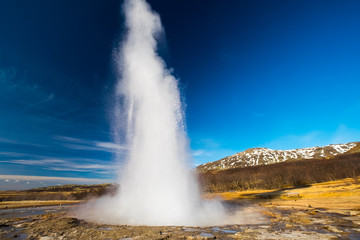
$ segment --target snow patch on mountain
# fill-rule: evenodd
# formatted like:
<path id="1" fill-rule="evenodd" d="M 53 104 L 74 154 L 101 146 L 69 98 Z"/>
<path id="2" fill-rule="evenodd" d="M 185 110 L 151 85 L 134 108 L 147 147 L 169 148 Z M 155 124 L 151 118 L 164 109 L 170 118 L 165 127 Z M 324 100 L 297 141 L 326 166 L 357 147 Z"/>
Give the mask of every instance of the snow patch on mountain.
<path id="1" fill-rule="evenodd" d="M 339 144 L 332 144 L 327 146 L 321 147 L 314 147 L 298 149 L 288 150 L 274 150 L 267 148 L 259 148 L 247 149 L 246 151 L 240 152 L 231 156 L 226 157 L 220 160 L 213 162 L 209 162 L 199 166 L 197 170 L 203 171 L 207 171 L 222 170 L 239 167 L 255 166 L 260 165 L 264 165 L 294 160 L 315 159 L 330 158 L 337 155 L 346 153 L 352 149 L 356 147 L 360 147 L 360 142 L 351 142 L 353 143 Z"/>

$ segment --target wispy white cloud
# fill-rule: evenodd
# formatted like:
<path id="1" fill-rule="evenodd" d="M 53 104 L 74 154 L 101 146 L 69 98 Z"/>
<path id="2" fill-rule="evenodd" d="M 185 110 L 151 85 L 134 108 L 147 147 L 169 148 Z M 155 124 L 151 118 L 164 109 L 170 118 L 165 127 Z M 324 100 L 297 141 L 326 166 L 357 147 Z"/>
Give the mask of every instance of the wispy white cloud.
<path id="1" fill-rule="evenodd" d="M 192 155 L 195 157 L 204 155 L 207 153 L 203 150 L 199 149 L 197 150 L 192 150 Z"/>
<path id="2" fill-rule="evenodd" d="M 20 157 L 25 155 L 27 155 L 23 153 L 9 152 L 0 152 L 0 155 L 11 157 Z"/>
<path id="3" fill-rule="evenodd" d="M 29 146 L 44 147 L 44 145 L 33 143 L 28 142 L 24 141 L 20 141 L 6 138 L 0 138 L 0 142 L 9 144 L 18 145 L 22 145 L 26 146 L 27 145 Z"/>
<path id="4" fill-rule="evenodd" d="M 45 166 L 51 164 L 67 163 L 65 162 L 67 161 L 56 159 L 52 159 L 34 160 L 28 160 L 19 159 L 15 160 L 6 160 L 1 162 L 6 162 L 19 164 L 28 165 L 38 165 Z"/>
<path id="5" fill-rule="evenodd" d="M 94 181 L 105 182 L 111 180 L 109 179 L 89 178 L 81 178 L 61 177 L 41 176 L 35 176 L 17 175 L 0 175 L 0 180 L 12 180 L 17 181 L 15 180 L 22 181 L 66 181 L 70 181 L 83 182 L 85 183 L 90 181 Z"/>
<path id="6" fill-rule="evenodd" d="M 115 153 L 121 151 L 126 150 L 126 146 L 120 145 L 112 142 L 108 142 L 89 140 L 82 139 L 63 136 L 54 136 L 54 138 L 63 142 L 63 146 L 67 147 L 71 149 L 81 150 L 96 151 L 101 151 Z"/>
<path id="7" fill-rule="evenodd" d="M 110 142 L 101 142 L 95 141 L 95 145 L 102 148 L 113 150 L 125 150 L 126 148 L 126 147 L 121 145 Z"/>
<path id="8" fill-rule="evenodd" d="M 78 158 L 80 157 L 66 158 L 61 159 L 51 156 L 41 155 L 28 153 L 26 152 L 0 152 L 0 155 L 3 156 L 3 162 L 4 161 L 11 162 L 16 161 L 19 163 L 25 162 L 30 164 L 32 160 L 33 161 L 39 162 L 46 163 L 64 163 L 73 162 L 90 163 L 94 163 L 105 162 L 104 160 L 88 158 Z M 13 159 L 16 157 L 21 157 L 21 159 Z M 4 158 L 8 157 L 5 160 Z"/>
<path id="9" fill-rule="evenodd" d="M 12 144 L 21 144 L 21 142 L 10 139 L 4 138 L 0 138 L 0 142 Z"/>
<path id="10" fill-rule="evenodd" d="M 43 167 L 46 169 L 55 171 L 86 172 L 97 172 L 95 173 L 103 172 L 105 169 L 108 172 L 114 171 L 114 166 L 110 164 L 89 163 L 88 159 L 82 159 L 81 163 L 75 162 L 71 159 L 14 159 L 10 160 L 0 160 L 0 162 L 6 163 L 26 165 L 34 165 Z M 95 160 L 90 159 L 91 163 Z"/>
<path id="11" fill-rule="evenodd" d="M 47 167 L 48 170 L 56 171 L 69 172 L 89 172 L 89 170 L 87 169 L 76 169 L 72 168 L 60 167 Z M 100 172 L 95 172 L 98 173 Z"/>
<path id="12" fill-rule="evenodd" d="M 88 142 L 88 141 L 81 139 L 75 138 L 64 136 L 54 136 L 53 138 L 58 140 L 67 142 L 76 143 L 87 144 Z"/>

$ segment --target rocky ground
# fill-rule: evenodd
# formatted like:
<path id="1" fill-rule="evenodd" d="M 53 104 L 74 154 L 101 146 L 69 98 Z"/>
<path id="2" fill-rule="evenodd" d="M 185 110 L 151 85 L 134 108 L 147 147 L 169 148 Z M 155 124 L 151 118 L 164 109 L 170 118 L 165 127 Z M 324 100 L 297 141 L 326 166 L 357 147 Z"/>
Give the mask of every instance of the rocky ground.
<path id="1" fill-rule="evenodd" d="M 268 203 L 264 207 L 259 205 L 239 203 L 241 221 L 236 225 L 205 227 L 194 227 L 172 226 L 156 227 L 142 226 L 108 225 L 89 222 L 75 218 L 71 213 L 74 206 L 31 208 L 14 210 L 10 209 L 0 211 L 0 239 L 38 239 L 42 240 L 59 239 L 169 239 L 360 239 L 360 212 L 356 211 L 345 213 L 332 213 L 322 209 L 311 208 L 301 209 L 276 206 Z"/>
<path id="2" fill-rule="evenodd" d="M 314 184 L 300 188 L 288 188 L 269 190 L 257 190 L 237 191 L 209 194 L 205 195 L 206 198 L 220 197 L 224 200 L 230 214 L 229 218 L 224 226 L 198 227 L 170 226 L 157 227 L 143 226 L 109 225 L 90 222 L 76 218 L 75 212 L 79 205 L 64 205 L 70 202 L 56 202 L 52 201 L 47 205 L 58 204 L 54 206 L 44 206 L 43 202 L 32 202 L 29 206 L 28 201 L 12 202 L 12 204 L 4 202 L 0 211 L 0 239 L 30 239 L 34 240 L 71 239 L 117 240 L 122 239 L 348 239 L 352 240 L 360 239 L 360 182 L 353 179 L 344 179 L 336 181 Z"/>

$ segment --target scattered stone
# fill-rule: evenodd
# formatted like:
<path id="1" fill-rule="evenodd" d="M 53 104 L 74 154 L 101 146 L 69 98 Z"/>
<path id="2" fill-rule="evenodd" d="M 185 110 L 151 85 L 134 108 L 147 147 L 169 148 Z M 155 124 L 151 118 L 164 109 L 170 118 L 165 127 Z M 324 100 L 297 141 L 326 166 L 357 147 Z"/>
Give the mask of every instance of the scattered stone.
<path id="1" fill-rule="evenodd" d="M 325 226 L 325 230 L 326 229 L 332 232 L 337 233 L 343 233 L 343 231 L 339 230 L 339 229 L 333 226 L 329 225 L 330 226 Z"/>
<path id="2" fill-rule="evenodd" d="M 360 215 L 360 211 L 351 211 L 349 213 L 351 216 L 355 216 Z"/>
<path id="3" fill-rule="evenodd" d="M 262 225 L 258 227 L 265 229 L 267 229 L 271 227 L 268 225 Z"/>
<path id="4" fill-rule="evenodd" d="M 38 240 L 52 240 L 54 239 L 48 236 L 43 236 L 45 237 L 42 237 Z"/>
<path id="5" fill-rule="evenodd" d="M 244 235 L 242 233 L 238 232 L 238 233 L 232 235 L 231 237 L 236 239 L 240 239 L 243 238 Z"/>
<path id="6" fill-rule="evenodd" d="M 318 213 L 320 211 L 316 210 L 308 210 L 307 213 L 311 215 L 314 215 Z"/>
<path id="7" fill-rule="evenodd" d="M 177 239 L 199 240 L 220 239 L 278 239 L 282 240 L 289 239 L 315 239 L 324 240 L 326 239 L 346 237 L 350 234 L 358 233 L 359 226 L 357 224 L 360 220 L 360 215 L 349 216 L 349 209 L 346 215 L 328 213 L 324 210 L 319 211 L 315 209 L 295 210 L 288 208 L 279 209 L 270 207 L 266 209 L 268 212 L 267 216 L 273 216 L 277 221 L 258 224 L 249 224 L 206 227 L 163 226 L 159 227 L 141 226 L 114 225 L 98 224 L 84 221 L 69 217 L 67 215 L 54 213 L 45 219 L 40 216 L 35 218 L 31 216 L 31 221 L 16 218 L 5 220 L 0 218 L 0 239 L 10 239 L 53 240 L 79 239 L 120 240 L 154 239 L 158 240 Z M 355 235 L 351 235 L 352 239 L 356 239 Z M 27 235 L 23 239 L 23 234 Z"/>
<path id="8" fill-rule="evenodd" d="M 293 228 L 293 225 L 291 224 L 285 224 L 285 228 Z"/>

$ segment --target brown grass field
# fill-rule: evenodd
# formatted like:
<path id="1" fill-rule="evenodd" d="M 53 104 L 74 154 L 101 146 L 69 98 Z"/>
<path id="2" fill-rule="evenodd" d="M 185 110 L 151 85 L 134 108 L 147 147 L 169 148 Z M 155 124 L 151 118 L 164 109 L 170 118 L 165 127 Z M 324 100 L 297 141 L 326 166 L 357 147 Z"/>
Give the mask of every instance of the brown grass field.
<path id="1" fill-rule="evenodd" d="M 347 214 L 351 212 L 354 214 L 360 214 L 360 182 L 351 178 L 347 178 L 339 180 L 312 184 L 305 187 L 294 187 L 274 189 L 258 189 L 238 191 L 230 191 L 218 193 L 205 193 L 203 197 L 208 198 L 220 197 L 226 201 L 235 202 L 247 201 L 259 204 L 264 207 L 275 207 L 301 209 L 323 209 L 329 212 L 333 212 Z M 70 192 L 68 191 L 61 192 L 57 190 L 56 195 L 63 199 L 53 199 L 55 192 L 43 192 L 41 196 L 45 199 L 40 200 L 0 201 L 0 209 L 42 206 L 58 205 L 77 204 L 86 201 L 87 197 L 83 199 L 65 199 L 63 198 L 71 196 L 75 191 Z M 16 195 L 21 196 L 21 198 L 26 199 L 26 194 L 31 194 L 34 192 L 24 191 L 1 191 L 0 198 L 4 199 Z M 46 199 L 48 193 L 50 199 Z"/>
<path id="2" fill-rule="evenodd" d="M 220 197 L 227 201 L 239 201 L 250 200 L 259 204 L 265 207 L 276 207 L 294 209 L 322 209 L 328 212 L 357 215 L 360 214 L 360 185 L 359 181 L 349 178 L 339 180 L 312 184 L 306 187 L 265 190 L 265 189 L 237 191 L 207 194 L 207 198 Z"/>

